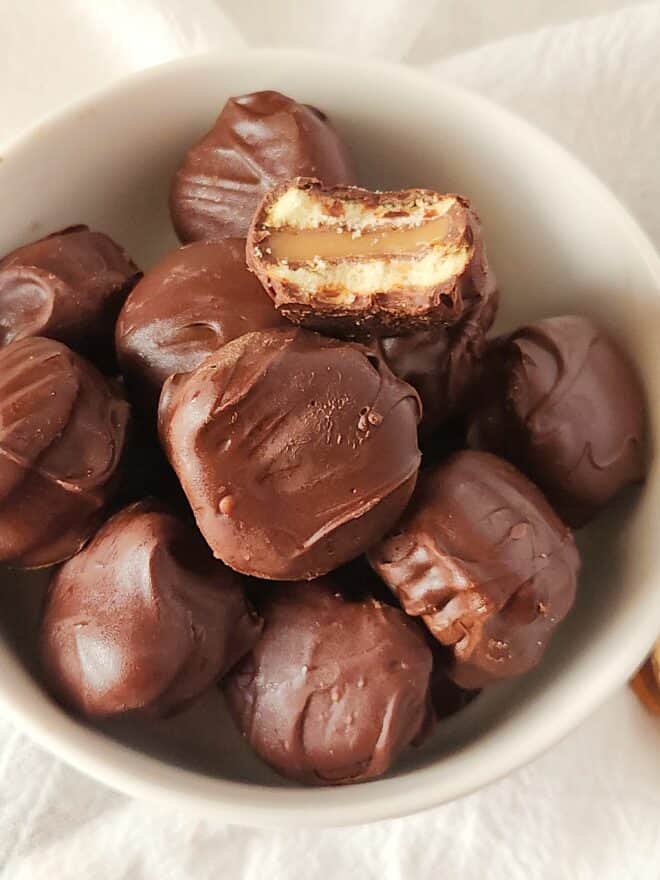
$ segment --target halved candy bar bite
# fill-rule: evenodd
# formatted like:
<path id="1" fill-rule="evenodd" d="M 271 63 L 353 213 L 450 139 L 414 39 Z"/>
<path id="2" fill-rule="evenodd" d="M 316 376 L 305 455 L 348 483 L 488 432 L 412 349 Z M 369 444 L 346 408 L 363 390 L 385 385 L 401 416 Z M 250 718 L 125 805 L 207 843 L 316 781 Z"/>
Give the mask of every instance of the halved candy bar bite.
<path id="1" fill-rule="evenodd" d="M 405 333 L 439 324 L 453 324 L 479 299 L 494 292 L 495 285 L 482 244 L 480 225 L 468 202 L 459 196 L 418 189 L 395 192 L 372 192 L 356 187 L 339 186 L 325 189 L 318 180 L 299 178 L 280 185 L 267 194 L 256 213 L 247 240 L 247 262 L 272 297 L 278 310 L 293 322 L 338 335 L 383 334 Z"/>

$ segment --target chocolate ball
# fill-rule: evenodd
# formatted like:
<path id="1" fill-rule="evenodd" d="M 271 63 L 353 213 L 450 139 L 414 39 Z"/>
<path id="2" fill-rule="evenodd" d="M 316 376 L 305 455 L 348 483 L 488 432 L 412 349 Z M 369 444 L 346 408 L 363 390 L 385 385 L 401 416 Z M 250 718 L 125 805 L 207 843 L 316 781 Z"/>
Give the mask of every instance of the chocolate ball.
<path id="1" fill-rule="evenodd" d="M 51 580 L 41 627 L 40 646 L 44 675 L 60 701 L 86 717 L 103 717 L 138 709 L 162 716 L 181 708 L 215 682 L 253 646 L 261 630 L 261 621 L 246 605 L 241 578 L 213 558 L 198 532 L 148 500 L 127 507 L 106 522 L 86 548 L 57 571 Z"/>
<path id="2" fill-rule="evenodd" d="M 450 420 L 463 414 L 478 376 L 481 360 L 486 350 L 486 335 L 495 320 L 499 298 L 493 280 L 480 301 L 473 305 L 458 323 L 448 327 L 442 326 L 404 336 L 389 337 L 379 340 L 381 352 L 393 373 L 416 388 L 422 402 L 423 414 L 419 429 L 420 439 L 427 440 Z"/>
<path id="3" fill-rule="evenodd" d="M 644 470 L 645 407 L 640 383 L 629 361 L 613 339 L 586 317 L 569 315 L 542 320 L 526 326 L 498 341 L 487 361 L 484 384 L 469 427 L 469 445 L 504 456 L 525 472 L 542 490 L 565 522 L 576 528 L 586 523 L 622 488 L 643 478 Z"/>
<path id="4" fill-rule="evenodd" d="M 428 691 L 432 664 L 431 653 L 419 628 L 399 610 L 373 599 L 348 601 L 329 577 L 308 584 L 282 584 L 260 592 L 259 610 L 264 616 L 264 632 L 258 644 L 225 679 L 225 695 L 236 724 L 254 750 L 280 774 L 310 784 L 323 785 L 359 782 L 382 775 L 424 727 L 429 709 Z"/>
<path id="5" fill-rule="evenodd" d="M 462 451 L 423 477 L 412 503 L 395 530 L 368 553 L 372 566 L 396 595 L 407 614 L 420 616 L 438 642 L 452 649 L 448 673 L 459 686 L 468 689 L 480 688 L 492 681 L 524 673 L 539 663 L 552 633 L 573 605 L 580 559 L 570 530 L 560 521 L 539 490 L 508 462 L 484 452 Z"/>
<path id="6" fill-rule="evenodd" d="M 113 362 L 113 327 L 124 300 L 140 276 L 139 270 L 121 247 L 103 233 L 91 231 L 85 226 L 74 226 L 17 249 L 0 260 L 0 346 L 26 337 L 43 336 L 59 340 L 103 366 L 107 366 Z"/>
<path id="7" fill-rule="evenodd" d="M 162 385 L 171 374 L 190 372 L 207 356 L 229 341 L 247 332 L 285 324 L 254 275 L 248 271 L 245 262 L 245 240 L 226 239 L 218 242 L 197 242 L 173 251 L 146 273 L 126 301 L 116 326 L 116 346 L 119 363 L 133 393 L 150 408 L 156 407 Z"/>
<path id="8" fill-rule="evenodd" d="M 173 180 L 170 201 L 172 219 L 179 238 L 184 242 L 246 236 L 253 215 L 264 194 L 276 184 L 296 176 L 314 176 L 330 185 L 357 182 L 352 159 L 347 148 L 324 114 L 315 108 L 297 102 L 275 91 L 262 91 L 228 100 L 211 130 L 188 151 Z"/>
<path id="9" fill-rule="evenodd" d="M 125 445 L 129 408 L 113 385 L 109 383 L 86 361 L 59 342 L 32 336 L 0 348 L 0 561 L 25 568 L 50 565 L 67 558 L 77 552 L 97 526 L 104 509 L 117 487 L 118 469 Z"/>
<path id="10" fill-rule="evenodd" d="M 201 531 L 217 557 L 238 571 L 265 579 L 302 580 L 322 575 L 359 555 L 393 525 L 402 512 L 414 488 L 420 460 L 416 428 L 420 410 L 418 397 L 411 387 L 395 378 L 379 357 L 360 346 L 331 339 L 292 326 L 247 334 L 229 343 L 186 376 L 171 376 L 163 388 L 159 411 L 159 429 L 164 448 L 188 498 Z"/>

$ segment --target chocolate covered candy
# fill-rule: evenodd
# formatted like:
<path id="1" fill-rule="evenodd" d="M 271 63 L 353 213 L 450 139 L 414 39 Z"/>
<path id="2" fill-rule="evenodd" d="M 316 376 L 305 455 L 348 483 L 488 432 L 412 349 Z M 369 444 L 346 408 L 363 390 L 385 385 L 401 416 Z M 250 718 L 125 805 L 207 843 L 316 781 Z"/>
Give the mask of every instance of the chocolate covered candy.
<path id="1" fill-rule="evenodd" d="M 502 455 L 524 471 L 543 491 L 565 522 L 574 527 L 582 526 L 622 488 L 643 478 L 644 470 L 645 408 L 641 386 L 629 361 L 611 337 L 586 317 L 569 315 L 534 322 L 497 341 L 487 362 L 479 401 L 473 414 L 469 431 L 470 445 Z"/>
<path id="2" fill-rule="evenodd" d="M 77 552 L 94 530 L 117 486 L 118 469 L 125 445 L 129 408 L 117 391 L 91 365 L 60 342 L 32 336 L 0 348 L 0 561 L 23 567 L 47 566 L 67 558 Z"/>
<path id="3" fill-rule="evenodd" d="M 420 460 L 416 430 L 420 412 L 419 399 L 411 387 L 394 377 L 380 358 L 360 346 L 331 339 L 294 327 L 249 333 L 229 343 L 187 375 L 171 377 L 164 386 L 159 411 L 159 427 L 162 443 L 186 493 L 200 529 L 217 557 L 238 571 L 261 578 L 291 580 L 312 579 L 359 555 L 395 523 L 413 492 Z"/>
<path id="4" fill-rule="evenodd" d="M 228 237 L 245 237 L 256 208 L 265 193 L 278 183 L 299 176 L 315 176 L 330 185 L 357 182 L 354 167 L 349 151 L 325 115 L 317 109 L 297 102 L 275 91 L 262 91 L 228 100 L 211 130 L 188 151 L 173 180 L 170 198 L 171 216 L 181 241 L 212 240 Z"/>
<path id="5" fill-rule="evenodd" d="M 171 252 L 146 274 L 127 299 L 116 326 L 116 344 L 119 363 L 133 393 L 150 408 L 155 408 L 164 381 L 172 374 L 190 372 L 207 356 L 227 342 L 247 332 L 285 324 L 262 287 L 245 265 L 245 241 L 241 239 L 226 239 L 222 241 L 194 243 Z"/>
<path id="6" fill-rule="evenodd" d="M 462 688 L 477 689 L 492 681 L 523 673 L 537 665 L 555 628 L 573 606 L 580 559 L 571 532 L 557 517 L 539 490 L 508 462 L 484 452 L 460 451 L 422 478 L 412 503 L 394 531 L 369 552 L 370 563 L 397 597 L 406 613 L 421 617 L 434 637 L 452 651 L 448 674 Z"/>
<path id="7" fill-rule="evenodd" d="M 478 220 L 467 201 L 458 196 L 417 189 L 395 192 L 372 192 L 356 187 L 326 187 L 317 180 L 299 179 L 279 185 L 265 196 L 255 215 L 248 236 L 246 258 L 281 313 L 293 322 L 338 335 L 395 335 L 459 321 L 481 298 L 492 295 L 494 280 L 488 268 Z"/>
<path id="8" fill-rule="evenodd" d="M 259 593 L 259 609 L 265 620 L 262 639 L 225 680 L 225 694 L 235 722 L 254 750 L 280 774 L 308 784 L 325 785 L 358 782 L 382 775 L 420 732 L 427 721 L 432 656 L 421 631 L 400 610 L 372 599 L 347 600 L 330 577 L 307 584 L 279 584 Z"/>
<path id="9" fill-rule="evenodd" d="M 485 290 L 483 296 L 465 315 L 460 321 L 449 327 L 443 326 L 403 336 L 386 337 L 376 342 L 382 355 L 394 373 L 416 389 L 422 402 L 423 415 L 419 428 L 420 438 L 427 440 L 449 420 L 463 415 L 480 372 L 480 367 L 487 345 L 486 335 L 494 321 L 498 304 L 498 295 L 493 282 L 491 288 Z"/>
<path id="10" fill-rule="evenodd" d="M 181 708 L 215 682 L 253 646 L 261 631 L 261 621 L 247 606 L 240 577 L 215 560 L 196 531 L 148 500 L 129 506 L 110 519 L 83 551 L 63 565 L 52 577 L 41 626 L 40 649 L 45 678 L 60 701 L 86 717 L 109 716 L 138 709 L 162 716 Z"/>
<path id="11" fill-rule="evenodd" d="M 125 299 L 140 276 L 139 270 L 122 248 L 103 233 L 91 231 L 85 226 L 74 226 L 17 249 L 0 260 L 0 345 L 28 337 L 41 336 L 57 339 L 104 366 L 113 360 L 113 326 Z"/>

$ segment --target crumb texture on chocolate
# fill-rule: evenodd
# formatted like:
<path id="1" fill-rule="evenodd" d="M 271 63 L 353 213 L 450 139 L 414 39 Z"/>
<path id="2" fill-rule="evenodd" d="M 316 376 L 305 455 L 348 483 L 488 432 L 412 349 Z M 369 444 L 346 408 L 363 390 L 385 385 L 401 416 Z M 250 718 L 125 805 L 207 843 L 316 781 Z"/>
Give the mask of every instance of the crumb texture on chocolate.
<path id="1" fill-rule="evenodd" d="M 66 563 L 52 576 L 40 632 L 40 653 L 45 678 L 58 698 L 83 716 L 102 717 L 142 708 L 153 715 L 169 714 L 181 708 L 214 683 L 253 646 L 261 630 L 261 621 L 247 606 L 240 577 L 214 559 L 197 532 L 149 499 L 127 507 L 107 521 L 84 550 Z"/>
<path id="2" fill-rule="evenodd" d="M 43 336 L 59 340 L 103 366 L 113 361 L 113 327 L 122 305 L 142 273 L 122 248 L 106 235 L 81 225 L 68 228 L 17 249 L 0 260 L 0 345 L 32 336 Z"/>
<path id="3" fill-rule="evenodd" d="M 383 775 L 428 722 L 432 654 L 418 625 L 398 609 L 370 598 L 355 601 L 345 597 L 332 577 L 305 584 L 274 585 L 260 595 L 259 610 L 264 618 L 264 634 L 255 647 L 225 680 L 225 694 L 235 722 L 259 756 L 284 776 L 315 786 L 360 782 Z"/>
<path id="4" fill-rule="evenodd" d="M 163 383 L 171 374 L 191 372 L 210 354 L 231 340 L 248 332 L 285 324 L 255 276 L 248 271 L 245 262 L 245 240 L 232 238 L 216 242 L 197 242 L 174 250 L 148 271 L 129 296 L 119 316 L 115 333 L 118 361 L 133 395 L 151 411 L 155 410 Z"/>
<path id="5" fill-rule="evenodd" d="M 30 337 L 0 348 L 0 555 L 0 560 L 20 567 L 36 567 L 54 564 L 76 553 L 94 530 L 117 486 L 120 464 L 125 447 L 130 407 L 91 364 L 59 342 L 38 337 Z"/>
<path id="6" fill-rule="evenodd" d="M 485 256 L 479 221 L 465 198 L 418 189 L 395 192 L 372 192 L 356 187 L 325 187 L 318 180 L 300 179 L 282 184 L 266 195 L 255 215 L 248 237 L 247 261 L 273 299 L 277 308 L 293 321 L 321 329 L 350 332 L 396 333 L 457 322 L 479 299 L 493 296 L 496 285 Z"/>
<path id="7" fill-rule="evenodd" d="M 453 652 L 448 674 L 463 688 L 479 688 L 495 680 L 526 672 L 538 664 L 552 633 L 571 608 L 576 592 L 579 557 L 571 531 L 560 521 L 538 489 L 510 463 L 484 452 L 463 451 L 455 454 L 430 473 L 423 474 L 415 497 L 395 531 L 369 551 L 370 562 L 409 614 L 421 617 L 434 637 Z"/>
<path id="8" fill-rule="evenodd" d="M 622 488 L 643 479 L 645 468 L 646 414 L 642 386 L 629 360 L 617 343 L 588 317 L 567 314 L 534 322 L 495 342 L 485 364 L 483 382 L 471 420 L 469 432 L 470 445 L 502 455 L 519 467 L 541 488 L 565 522 L 575 528 L 584 525 Z"/>
<path id="9" fill-rule="evenodd" d="M 212 240 L 228 237 L 245 237 L 256 208 L 266 192 L 283 181 L 299 176 L 315 176 L 330 185 L 357 183 L 356 173 L 349 150 L 326 116 L 315 108 L 300 103 L 275 91 L 261 91 L 228 100 L 211 130 L 196 144 L 189 149 L 173 179 L 170 200 L 172 220 L 181 241 Z"/>
<path id="10" fill-rule="evenodd" d="M 292 327 L 249 333 L 227 344 L 187 376 L 172 376 L 164 386 L 159 408 L 159 430 L 164 447 L 185 491 L 200 529 L 217 556 L 238 571 L 258 577 L 289 580 L 312 579 L 359 555 L 393 525 L 411 496 L 420 462 L 416 433 L 421 408 L 416 391 L 393 375 L 379 356 L 362 347 Z"/>

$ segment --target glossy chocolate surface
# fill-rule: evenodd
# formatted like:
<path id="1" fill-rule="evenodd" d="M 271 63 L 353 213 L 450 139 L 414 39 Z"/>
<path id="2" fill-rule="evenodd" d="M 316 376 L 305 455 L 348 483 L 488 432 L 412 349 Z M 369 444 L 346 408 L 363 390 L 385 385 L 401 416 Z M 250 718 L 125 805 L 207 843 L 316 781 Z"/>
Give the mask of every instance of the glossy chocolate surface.
<path id="1" fill-rule="evenodd" d="M 189 150 L 174 177 L 170 198 L 171 215 L 177 233 L 183 242 L 246 236 L 253 215 L 264 194 L 278 183 L 296 176 L 315 176 L 330 185 L 356 182 L 356 175 L 349 151 L 325 115 L 315 108 L 297 102 L 275 91 L 261 91 L 228 100 L 211 130 Z"/>
<path id="2" fill-rule="evenodd" d="M 67 558 L 77 552 L 97 526 L 117 487 L 120 464 L 125 447 L 129 408 L 114 386 L 105 380 L 91 364 L 59 342 L 38 337 L 29 337 L 0 348 L 0 560 L 23 568 L 49 565 Z"/>
<path id="3" fill-rule="evenodd" d="M 28 337 L 43 336 L 61 341 L 105 367 L 113 361 L 113 328 L 118 314 L 128 294 L 140 276 L 139 270 L 123 249 L 105 234 L 90 230 L 85 226 L 74 226 L 19 248 L 0 260 L 0 345 Z"/>
<path id="4" fill-rule="evenodd" d="M 305 584 L 278 584 L 260 592 L 259 610 L 264 618 L 264 632 L 258 644 L 225 680 L 225 695 L 237 725 L 255 751 L 282 775 L 310 784 L 323 785 L 358 782 L 382 775 L 425 725 L 429 708 L 428 691 L 432 663 L 431 652 L 418 625 L 398 609 L 373 599 L 347 600 L 331 577 Z"/>
<path id="5" fill-rule="evenodd" d="M 149 500 L 131 505 L 110 519 L 83 551 L 63 565 L 51 579 L 40 635 L 41 658 L 45 677 L 59 699 L 83 715 L 93 717 L 108 716 L 140 708 L 161 716 L 184 706 L 216 681 L 253 646 L 261 630 L 261 621 L 247 606 L 240 577 L 214 559 L 195 530 Z"/>
<path id="6" fill-rule="evenodd" d="M 241 239 L 226 239 L 218 242 L 197 242 L 173 251 L 146 273 L 126 301 L 116 326 L 116 347 L 120 366 L 135 397 L 155 409 L 163 382 L 172 374 L 190 372 L 207 356 L 229 341 L 248 332 L 285 324 L 264 290 L 245 264 L 245 241 Z"/>
<path id="7" fill-rule="evenodd" d="M 421 616 L 434 637 L 453 652 L 448 667 L 451 678 L 464 689 L 477 689 L 492 681 L 523 673 L 537 665 L 555 628 L 570 610 L 575 596 L 579 558 L 571 532 L 554 513 L 539 490 L 508 462 L 484 452 L 462 451 L 423 477 L 413 500 L 394 532 L 369 551 L 370 562 L 410 615 Z"/>
<path id="8" fill-rule="evenodd" d="M 418 397 L 411 387 L 397 379 L 378 356 L 357 345 L 329 339 L 297 327 L 251 333 L 231 342 L 187 376 L 172 376 L 164 386 L 158 415 L 162 443 L 187 495 L 199 527 L 217 557 L 242 573 L 270 579 L 303 580 L 322 575 L 359 555 L 392 526 L 405 507 L 415 485 L 420 456 L 417 445 Z"/>
<path id="9" fill-rule="evenodd" d="M 526 326 L 497 341 L 486 363 L 484 380 L 469 431 L 470 445 L 504 456 L 524 471 L 542 490 L 566 523 L 576 528 L 593 517 L 622 487 L 641 480 L 644 474 L 645 407 L 640 383 L 627 357 L 612 338 L 586 317 L 569 315 L 542 320 Z"/>

